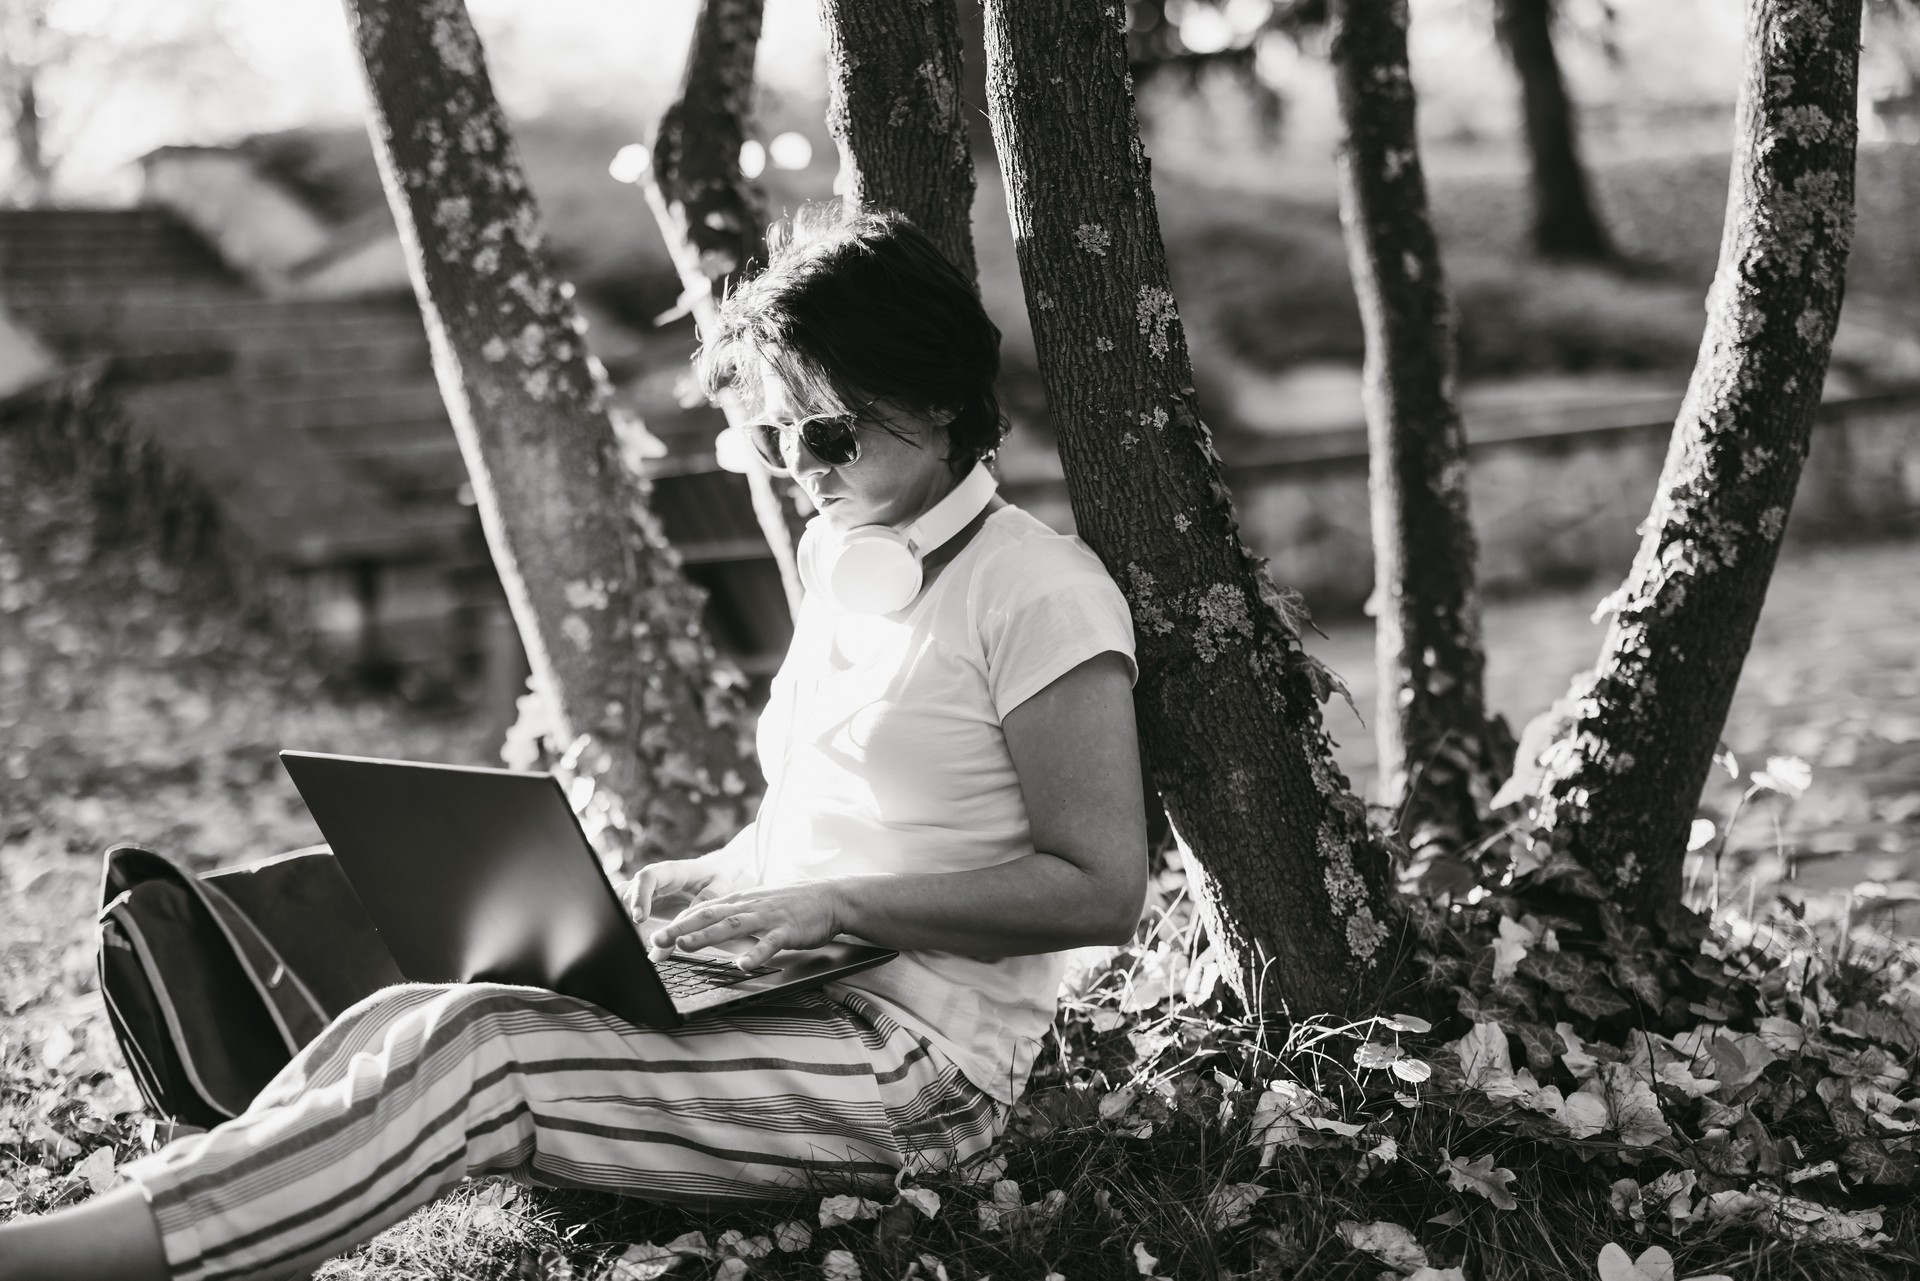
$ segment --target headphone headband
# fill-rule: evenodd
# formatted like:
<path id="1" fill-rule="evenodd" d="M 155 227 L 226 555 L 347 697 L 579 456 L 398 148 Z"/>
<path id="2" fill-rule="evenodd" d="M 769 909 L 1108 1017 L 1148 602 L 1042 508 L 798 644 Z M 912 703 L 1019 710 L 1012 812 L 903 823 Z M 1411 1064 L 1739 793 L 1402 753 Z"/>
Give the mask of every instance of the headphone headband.
<path id="1" fill-rule="evenodd" d="M 856 614 L 879 615 L 905 608 L 917 598 L 923 581 L 922 559 L 953 539 L 987 508 L 997 491 L 997 482 L 985 464 L 977 461 L 968 475 L 932 508 L 904 526 L 865 525 L 837 536 L 818 520 L 810 523 L 800 549 L 801 569 L 809 589 L 820 587 L 843 608 Z"/>
<path id="2" fill-rule="evenodd" d="M 959 534 L 989 503 L 997 491 L 997 482 L 984 463 L 976 461 L 967 475 L 941 500 L 915 520 L 900 528 L 914 554 L 923 558 Z"/>

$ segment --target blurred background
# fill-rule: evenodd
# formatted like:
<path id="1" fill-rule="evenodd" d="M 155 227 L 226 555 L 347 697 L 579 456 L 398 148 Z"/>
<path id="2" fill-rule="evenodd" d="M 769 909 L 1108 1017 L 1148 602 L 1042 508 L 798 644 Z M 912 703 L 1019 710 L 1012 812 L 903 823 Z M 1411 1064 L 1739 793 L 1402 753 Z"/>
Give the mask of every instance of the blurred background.
<path id="1" fill-rule="evenodd" d="M 63 858 L 132 836 L 206 862 L 268 853 L 317 838 L 272 756 L 282 746 L 494 763 L 526 671 L 479 529 L 365 131 L 366 100 L 340 8 L 324 0 L 0 0 L 0 677 L 0 873 L 21 889 Z M 1716 0 L 1559 0 L 1549 28 L 1604 249 L 1543 255 L 1533 243 L 1524 83 L 1545 83 L 1499 22 L 1517 0 L 1414 0 L 1411 41 L 1427 172 L 1456 304 L 1493 704 L 1519 728 L 1598 653 L 1591 606 L 1627 569 L 1695 356 L 1722 223 L 1741 41 L 1739 7 Z M 1164 233 L 1201 393 L 1249 543 L 1306 597 L 1326 633 L 1314 642 L 1356 693 L 1327 712 L 1357 786 L 1369 780 L 1372 672 L 1362 342 L 1334 195 L 1335 110 L 1321 17 L 1311 0 L 1131 0 L 1129 41 Z M 1726 735 L 1730 764 L 1705 803 L 1720 818 L 1769 755 L 1804 758 L 1814 785 L 1746 808 L 1730 848 L 1768 883 L 1792 877 L 1907 894 L 1920 850 L 1920 223 L 1920 15 L 1901 4 L 1870 4 L 1859 108 L 1858 237 L 1824 405 L 1784 556 Z M 693 0 L 469 0 L 562 274 L 575 284 L 596 355 L 666 452 L 646 463 L 669 535 L 705 587 L 716 644 L 758 682 L 777 666 L 788 632 L 780 587 L 740 485 L 711 456 L 721 416 L 687 394 L 693 333 L 666 250 L 637 185 L 654 122 L 679 89 Z M 825 43 L 807 0 L 768 0 L 754 132 L 739 159 L 775 214 L 832 195 L 838 158 L 825 126 Z M 984 298 L 1006 336 L 1003 399 L 1015 427 L 999 465 L 1010 496 L 1061 529 L 1071 528 L 974 68 L 980 185 L 975 217 Z"/>

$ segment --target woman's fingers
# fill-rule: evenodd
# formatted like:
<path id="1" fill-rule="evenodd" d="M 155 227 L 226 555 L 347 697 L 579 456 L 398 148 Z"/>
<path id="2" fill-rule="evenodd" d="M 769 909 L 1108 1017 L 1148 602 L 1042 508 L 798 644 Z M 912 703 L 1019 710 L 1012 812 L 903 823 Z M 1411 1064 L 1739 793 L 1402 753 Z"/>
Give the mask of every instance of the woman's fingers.
<path id="1" fill-rule="evenodd" d="M 670 952 L 677 946 L 693 949 L 731 938 L 741 937 L 749 933 L 748 914 L 739 904 L 722 899 L 688 908 L 652 935 L 648 941 L 659 952 Z"/>
<path id="2" fill-rule="evenodd" d="M 755 946 L 741 956 L 738 963 L 742 969 L 749 970 L 765 965 L 776 953 L 786 947 L 786 932 L 784 928 L 777 927 L 763 934 Z"/>
<path id="3" fill-rule="evenodd" d="M 695 860 L 675 860 L 650 864 L 640 869 L 624 887 L 621 896 L 632 920 L 638 923 L 646 920 L 656 899 L 667 895 L 696 892 L 712 881 L 711 873 Z"/>

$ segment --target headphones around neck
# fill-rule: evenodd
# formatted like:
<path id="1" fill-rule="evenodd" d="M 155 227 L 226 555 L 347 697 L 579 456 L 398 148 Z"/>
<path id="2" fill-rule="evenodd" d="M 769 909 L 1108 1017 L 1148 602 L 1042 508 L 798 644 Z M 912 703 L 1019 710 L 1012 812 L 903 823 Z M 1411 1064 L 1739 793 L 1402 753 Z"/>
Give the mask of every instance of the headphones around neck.
<path id="1" fill-rule="evenodd" d="M 977 463 L 952 491 L 921 516 L 903 526 L 865 525 L 837 534 L 817 519 L 808 525 L 797 555 L 806 588 L 822 591 L 842 609 L 859 615 L 884 615 L 904 608 L 916 599 L 923 584 L 923 558 L 954 538 L 986 508 L 997 492 L 997 482 L 983 461 Z"/>

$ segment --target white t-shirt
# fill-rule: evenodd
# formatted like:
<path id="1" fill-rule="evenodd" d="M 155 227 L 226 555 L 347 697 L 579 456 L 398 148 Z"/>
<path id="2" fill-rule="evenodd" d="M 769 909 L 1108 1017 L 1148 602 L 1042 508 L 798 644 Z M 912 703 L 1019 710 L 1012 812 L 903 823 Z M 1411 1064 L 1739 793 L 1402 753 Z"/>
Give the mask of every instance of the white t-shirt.
<path id="1" fill-rule="evenodd" d="M 1007 505 L 991 515 L 913 604 L 878 618 L 845 613 L 821 592 L 806 593 L 792 642 L 758 726 L 757 748 L 769 788 L 758 818 L 726 846 L 727 881 L 776 883 L 859 874 L 963 871 L 1005 863 L 1034 852 L 1026 806 L 1001 727 L 1003 716 L 1083 661 L 1111 650 L 1133 662 L 1133 626 L 1124 598 L 1094 553 L 1078 538 L 1060 535 L 1021 509 Z M 945 1052 L 980 1089 L 1007 1103 L 1019 1094 L 1055 1009 L 1065 956 L 1059 953 L 991 960 L 923 950 L 849 978 L 844 985 L 878 998 Z"/>

